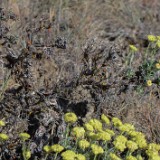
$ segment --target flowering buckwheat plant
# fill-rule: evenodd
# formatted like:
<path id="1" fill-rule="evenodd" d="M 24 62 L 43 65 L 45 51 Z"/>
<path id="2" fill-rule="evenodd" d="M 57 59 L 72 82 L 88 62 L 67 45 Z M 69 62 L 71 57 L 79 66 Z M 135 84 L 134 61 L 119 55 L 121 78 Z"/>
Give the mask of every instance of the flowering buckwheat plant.
<path id="1" fill-rule="evenodd" d="M 64 136 L 64 141 L 63 139 L 59 141 L 59 144 L 45 145 L 43 148 L 46 154 L 45 160 L 47 160 L 47 157 L 54 157 L 54 160 L 58 159 L 67 160 L 142 160 L 146 159 L 152 160 L 156 160 L 160 159 L 159 150 L 160 152 L 160 145 L 153 143 L 148 143 L 145 136 L 142 132 L 138 132 L 133 125 L 128 123 L 123 123 L 118 117 L 109 118 L 105 115 L 103 113 L 99 119 L 91 119 L 87 122 L 83 124 L 82 123 L 83 127 L 74 125 L 73 120 L 68 130 L 65 134 L 68 136 Z"/>

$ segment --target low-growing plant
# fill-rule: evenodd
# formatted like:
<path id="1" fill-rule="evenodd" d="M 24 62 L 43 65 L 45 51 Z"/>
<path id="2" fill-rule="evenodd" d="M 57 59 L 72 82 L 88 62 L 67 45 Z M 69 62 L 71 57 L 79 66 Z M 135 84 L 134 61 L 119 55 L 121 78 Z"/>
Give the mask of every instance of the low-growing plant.
<path id="1" fill-rule="evenodd" d="M 68 130 L 63 134 L 65 134 L 64 139 L 59 141 L 59 144 L 47 145 L 43 148 L 47 155 L 46 160 L 49 154 L 54 154 L 53 158 L 54 160 L 58 157 L 59 159 L 66 160 L 106 160 L 123 160 L 121 159 L 130 160 L 144 160 L 142 159 L 156 160 L 160 159 L 159 153 L 160 149 L 160 145 L 155 143 L 148 143 L 146 139 L 144 133 L 136 131 L 134 125 L 127 123 L 123 123 L 118 117 L 108 118 L 106 115 L 102 114 L 100 119 L 91 119 L 87 122 L 82 125 L 84 126 L 78 126 L 74 124 L 77 120 L 77 116 L 73 113 L 66 113 L 64 119 L 68 126 Z"/>
<path id="2" fill-rule="evenodd" d="M 160 81 L 159 77 L 157 75 L 160 69 L 160 60 L 156 58 L 159 50 L 160 48 L 160 36 L 148 35 L 148 41 L 149 43 L 147 49 L 145 50 L 141 53 L 142 58 L 141 62 L 139 66 L 136 66 L 136 69 L 134 68 L 135 54 L 140 54 L 139 52 L 140 52 L 138 48 L 137 47 L 133 45 L 129 45 L 129 53 L 126 57 L 125 63 L 126 65 L 126 75 L 127 79 L 132 79 L 136 77 L 137 81 L 136 82 L 136 90 L 139 92 L 143 92 L 143 90 L 146 86 L 150 87 L 153 83 L 159 85 Z"/>

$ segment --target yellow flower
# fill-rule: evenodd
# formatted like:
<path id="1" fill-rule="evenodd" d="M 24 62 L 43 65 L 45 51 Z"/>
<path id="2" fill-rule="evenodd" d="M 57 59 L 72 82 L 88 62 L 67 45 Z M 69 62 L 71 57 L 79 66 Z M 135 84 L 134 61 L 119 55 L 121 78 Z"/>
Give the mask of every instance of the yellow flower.
<path id="1" fill-rule="evenodd" d="M 115 134 L 113 130 L 107 129 L 106 128 L 106 132 L 110 134 L 112 136 L 116 135 Z"/>
<path id="2" fill-rule="evenodd" d="M 94 130 L 93 126 L 88 123 L 86 123 L 85 122 L 84 127 L 87 131 L 89 131 L 93 132 Z"/>
<path id="3" fill-rule="evenodd" d="M 122 124 L 121 120 L 116 117 L 114 117 L 113 116 L 112 121 L 115 127 L 118 127 L 122 125 Z"/>
<path id="4" fill-rule="evenodd" d="M 157 40 L 156 36 L 152 35 L 148 35 L 148 41 L 153 42 L 157 41 Z"/>
<path id="5" fill-rule="evenodd" d="M 20 133 L 19 136 L 21 139 L 21 140 L 25 141 L 29 139 L 30 137 L 31 136 L 27 133 Z"/>
<path id="6" fill-rule="evenodd" d="M 107 141 L 111 140 L 111 135 L 108 133 L 104 131 L 102 133 L 102 131 L 98 133 L 97 134 L 97 139 L 100 140 Z"/>
<path id="7" fill-rule="evenodd" d="M 157 40 L 160 40 L 160 36 L 156 36 Z"/>
<path id="8" fill-rule="evenodd" d="M 137 160 L 137 158 L 131 155 L 130 155 L 126 157 L 126 160 Z"/>
<path id="9" fill-rule="evenodd" d="M 75 160 L 86 160 L 85 156 L 81 154 L 76 154 Z"/>
<path id="10" fill-rule="evenodd" d="M 136 158 L 138 159 L 136 160 L 143 160 L 142 156 L 139 154 L 138 154 Z"/>
<path id="11" fill-rule="evenodd" d="M 129 45 L 130 49 L 135 52 L 138 51 L 137 47 L 136 47 L 133 45 Z"/>
<path id="12" fill-rule="evenodd" d="M 56 153 L 60 153 L 64 148 L 64 147 L 58 144 L 53 145 L 51 147 L 51 151 L 55 152 Z"/>
<path id="13" fill-rule="evenodd" d="M 112 160 L 121 160 L 121 158 L 119 158 L 116 154 L 112 153 L 109 154 L 109 155 L 111 159 Z"/>
<path id="14" fill-rule="evenodd" d="M 99 120 L 95 119 L 91 119 L 89 122 L 89 124 L 93 126 L 93 128 L 97 131 L 101 131 L 102 129 L 102 124 Z"/>
<path id="15" fill-rule="evenodd" d="M 91 146 L 92 152 L 95 154 L 93 155 L 103 154 L 104 152 L 103 148 L 102 147 L 95 144 L 92 144 Z"/>
<path id="16" fill-rule="evenodd" d="M 157 47 L 160 48 L 160 41 L 159 39 L 156 43 Z"/>
<path id="17" fill-rule="evenodd" d="M 129 131 L 128 134 L 129 135 L 132 137 L 134 137 L 138 136 L 144 138 L 145 138 L 145 135 L 141 132 L 136 131 L 132 130 L 134 131 Z"/>
<path id="18" fill-rule="evenodd" d="M 151 80 L 147 80 L 147 86 L 152 86 L 152 81 Z"/>
<path id="19" fill-rule="evenodd" d="M 90 146 L 90 144 L 87 140 L 83 139 L 82 141 L 81 139 L 78 143 L 78 146 L 83 150 L 84 150 Z"/>
<path id="20" fill-rule="evenodd" d="M 72 130 L 72 135 L 73 135 L 77 138 L 83 138 L 85 133 L 85 131 L 83 127 L 74 127 Z"/>
<path id="21" fill-rule="evenodd" d="M 135 132 L 133 136 L 131 134 L 132 138 L 131 139 L 132 139 L 132 141 L 134 141 L 135 143 L 137 143 L 138 147 L 142 149 L 145 149 L 147 147 L 147 142 L 146 142 L 145 135 L 140 132 L 137 132 L 137 133 Z M 136 134 L 135 134 L 136 133 Z"/>
<path id="22" fill-rule="evenodd" d="M 138 146 L 137 143 L 133 142 L 135 141 L 128 140 L 126 143 L 126 145 L 129 150 L 129 151 L 134 152 L 137 148 L 138 150 Z"/>
<path id="23" fill-rule="evenodd" d="M 154 151 L 160 151 L 160 145 L 159 144 L 151 143 L 149 144 L 148 145 L 148 149 Z"/>
<path id="24" fill-rule="evenodd" d="M 156 63 L 155 65 L 157 69 L 160 69 L 160 63 Z"/>
<path id="25" fill-rule="evenodd" d="M 25 160 L 27 160 L 31 158 L 31 152 L 28 150 L 24 151 L 23 152 L 23 156 Z"/>
<path id="26" fill-rule="evenodd" d="M 120 150 L 121 152 L 124 151 L 124 150 L 126 147 L 127 138 L 121 135 L 117 136 L 113 142 L 114 145 L 116 149 Z"/>
<path id="27" fill-rule="evenodd" d="M 76 153 L 70 150 L 68 150 L 66 151 L 61 154 L 63 160 L 75 160 L 76 154 Z"/>
<path id="28" fill-rule="evenodd" d="M 97 140 L 98 138 L 97 134 L 96 134 L 93 132 L 89 132 L 88 134 L 87 132 L 87 137 L 91 139 L 92 140 Z"/>
<path id="29" fill-rule="evenodd" d="M 0 140 L 4 140 L 4 141 L 9 139 L 9 138 L 6 134 L 2 133 L 0 133 Z"/>
<path id="30" fill-rule="evenodd" d="M 0 127 L 1 127 L 5 126 L 5 122 L 1 120 L 0 121 Z"/>
<path id="31" fill-rule="evenodd" d="M 110 121 L 108 117 L 103 114 L 102 113 L 101 118 L 102 122 L 106 123 L 108 126 L 110 123 Z"/>
<path id="32" fill-rule="evenodd" d="M 71 112 L 68 112 L 70 113 L 66 113 L 64 116 L 64 119 L 66 123 L 73 123 L 77 121 L 77 117 L 76 114 L 75 114 Z"/>
<path id="33" fill-rule="evenodd" d="M 146 150 L 146 154 L 148 155 L 149 159 L 150 160 L 160 160 L 160 157 L 158 151 Z"/>
<path id="34" fill-rule="evenodd" d="M 128 123 L 126 123 L 121 125 L 117 128 L 121 131 L 124 132 L 129 132 L 131 130 L 135 130 L 134 126 Z"/>
<path id="35" fill-rule="evenodd" d="M 46 144 L 43 148 L 44 151 L 48 153 L 51 151 L 51 147 L 47 145 Z"/>

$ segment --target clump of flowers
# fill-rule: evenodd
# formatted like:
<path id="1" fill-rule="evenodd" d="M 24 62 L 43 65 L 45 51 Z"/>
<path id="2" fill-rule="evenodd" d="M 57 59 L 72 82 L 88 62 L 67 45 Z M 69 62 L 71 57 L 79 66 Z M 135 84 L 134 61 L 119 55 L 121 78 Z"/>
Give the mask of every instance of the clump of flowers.
<path id="1" fill-rule="evenodd" d="M 64 160 L 91 160 L 89 159 L 98 160 L 102 159 L 113 160 L 144 160 L 147 156 L 150 160 L 154 160 L 159 159 L 160 144 L 152 143 L 148 144 L 144 134 L 141 132 L 136 131 L 135 127 L 131 124 L 127 123 L 123 123 L 118 117 L 114 117 L 110 120 L 106 115 L 102 114 L 99 120 L 94 118 L 82 124 L 83 127 L 74 125 L 72 120 L 72 126 L 69 122 L 70 127 L 67 132 L 67 136 L 64 136 L 64 139 L 60 140 L 58 144 L 49 145 L 45 145 L 43 148 L 46 154 L 46 159 L 49 154 L 50 158 L 54 156 L 54 160 L 58 158 Z"/>
<path id="2" fill-rule="evenodd" d="M 78 142 L 79 148 L 83 150 L 87 149 L 90 145 L 90 144 L 87 140 L 83 139 Z"/>
<path id="3" fill-rule="evenodd" d="M 151 87 L 154 83 L 154 86 L 159 86 L 160 84 L 159 72 L 160 68 L 160 63 L 158 60 L 157 62 L 157 57 L 159 57 L 160 42 L 160 36 L 152 35 L 148 35 L 147 37 L 148 43 L 146 48 L 139 49 L 135 46 L 133 45 L 129 45 L 128 48 L 129 48 L 128 52 L 125 57 L 125 74 L 125 78 L 134 83 L 136 91 L 140 93 L 141 95 L 146 89 L 146 87 L 148 87 L 147 90 L 152 89 L 152 87 Z M 135 60 L 136 55 L 140 55 L 139 58 L 140 64 L 139 66 L 135 65 L 136 63 L 136 58 Z M 139 52 L 139 53 L 137 52 L 138 50 Z"/>
<path id="4" fill-rule="evenodd" d="M 68 123 L 75 123 L 77 121 L 77 117 L 75 113 L 69 112 L 70 113 L 66 113 L 64 117 L 65 122 Z"/>
<path id="5" fill-rule="evenodd" d="M 147 36 L 148 40 L 148 41 L 152 42 L 156 42 L 157 41 L 157 37 L 153 35 L 149 35 Z"/>
<path id="6" fill-rule="evenodd" d="M 63 160 L 75 160 L 76 154 L 75 152 L 71 150 L 68 150 L 64 152 L 61 154 Z"/>
<path id="7" fill-rule="evenodd" d="M 95 160 L 98 154 L 103 154 L 104 152 L 103 148 L 101 146 L 94 144 L 92 144 L 91 147 L 92 151 L 94 155 L 94 160 Z"/>
<path id="8" fill-rule="evenodd" d="M 103 114 L 101 116 L 102 123 L 103 122 L 108 125 L 110 124 L 110 121 L 108 117 Z"/>
<path id="9" fill-rule="evenodd" d="M 72 135 L 73 135 L 77 138 L 83 138 L 85 133 L 85 131 L 83 127 L 74 127 L 72 130 Z"/>
<path id="10" fill-rule="evenodd" d="M 95 119 L 91 119 L 89 122 L 89 124 L 93 127 L 95 131 L 101 131 L 102 129 L 102 122 L 98 121 L 100 120 Z"/>

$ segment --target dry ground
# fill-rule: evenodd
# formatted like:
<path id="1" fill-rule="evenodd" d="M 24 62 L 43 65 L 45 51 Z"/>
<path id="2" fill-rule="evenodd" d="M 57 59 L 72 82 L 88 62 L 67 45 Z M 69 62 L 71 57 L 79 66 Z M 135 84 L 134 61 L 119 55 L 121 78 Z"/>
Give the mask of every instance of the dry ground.
<path id="1" fill-rule="evenodd" d="M 159 125 L 160 121 L 160 111 L 159 88 L 156 84 L 150 87 L 145 87 L 142 93 L 137 92 L 136 88 L 141 84 L 140 80 L 136 76 L 132 79 L 126 78 L 125 69 L 126 69 L 125 58 L 129 52 L 128 45 L 132 44 L 136 45 L 139 49 L 133 64 L 134 69 L 137 70 L 143 60 L 143 51 L 148 47 L 147 34 L 153 34 L 158 35 L 160 32 L 159 21 L 160 23 L 160 0 L 154 0 L 80 0 L 0 0 L 0 14 L 1 18 L 0 27 L 0 66 L 0 119 L 5 119 L 7 124 L 3 131 L 7 133 L 12 138 L 7 145 L 9 149 L 3 156 L 3 159 L 20 159 L 20 145 L 17 139 L 18 134 L 25 131 L 31 134 L 32 144 L 32 152 L 35 153 L 35 157 L 41 157 L 42 146 L 48 142 L 58 141 L 65 127 L 62 116 L 66 111 L 74 111 L 79 116 L 79 120 L 85 121 L 91 117 L 99 117 L 102 112 L 107 114 L 109 117 L 116 116 L 127 122 L 134 124 L 139 130 L 145 133 L 149 141 L 160 142 L 160 129 Z M 160 58 L 159 51 L 155 58 Z"/>

